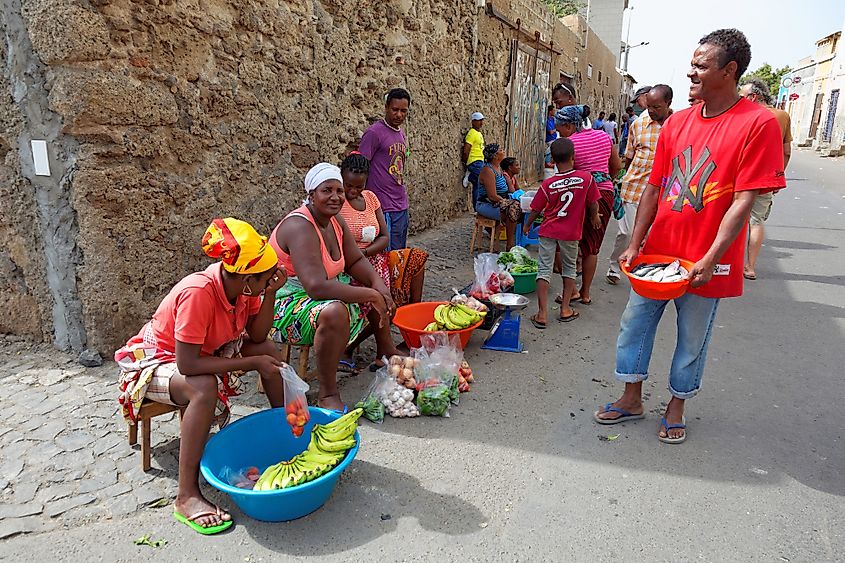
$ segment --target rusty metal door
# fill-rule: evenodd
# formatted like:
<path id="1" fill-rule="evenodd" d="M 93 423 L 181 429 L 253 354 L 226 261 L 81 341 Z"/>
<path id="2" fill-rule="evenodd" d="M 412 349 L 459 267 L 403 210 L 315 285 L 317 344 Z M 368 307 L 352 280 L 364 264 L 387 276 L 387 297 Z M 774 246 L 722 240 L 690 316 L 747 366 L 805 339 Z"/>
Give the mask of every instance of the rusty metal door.
<path id="1" fill-rule="evenodd" d="M 543 179 L 545 151 L 545 126 L 549 101 L 551 61 L 549 55 L 531 47 L 514 41 L 512 45 L 513 72 L 511 76 L 510 93 L 510 102 L 507 137 L 507 153 L 520 161 L 522 169 L 521 174 L 525 181 L 531 182 Z"/>
<path id="2" fill-rule="evenodd" d="M 818 93 L 815 98 L 814 107 L 812 115 L 809 133 L 809 137 L 814 140 L 816 137 L 818 126 L 820 122 L 822 110 L 822 105 L 824 94 L 822 93 Z"/>

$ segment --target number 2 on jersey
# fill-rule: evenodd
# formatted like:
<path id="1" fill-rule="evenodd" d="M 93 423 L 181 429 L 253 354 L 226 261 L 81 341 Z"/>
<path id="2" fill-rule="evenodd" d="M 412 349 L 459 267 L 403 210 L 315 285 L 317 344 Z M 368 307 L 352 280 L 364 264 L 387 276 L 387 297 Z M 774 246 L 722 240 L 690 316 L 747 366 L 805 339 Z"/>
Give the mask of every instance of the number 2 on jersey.
<path id="1" fill-rule="evenodd" d="M 567 209 L 574 199 L 574 195 L 571 191 L 567 191 L 562 195 L 561 200 L 562 206 L 560 210 L 557 215 L 557 217 L 567 217 Z"/>

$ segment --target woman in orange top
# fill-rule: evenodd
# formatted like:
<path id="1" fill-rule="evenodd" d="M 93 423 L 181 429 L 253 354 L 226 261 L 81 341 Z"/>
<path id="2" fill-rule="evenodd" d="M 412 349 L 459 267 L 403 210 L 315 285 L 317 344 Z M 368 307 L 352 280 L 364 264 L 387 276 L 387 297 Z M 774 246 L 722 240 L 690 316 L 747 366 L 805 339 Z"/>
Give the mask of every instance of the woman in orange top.
<path id="1" fill-rule="evenodd" d="M 184 407 L 179 454 L 179 487 L 175 503 L 174 517 L 200 533 L 207 535 L 221 532 L 232 525 L 231 516 L 204 498 L 198 487 L 199 462 L 214 418 L 221 427 L 228 421 L 228 397 L 238 394 L 238 379 L 230 372 L 259 371 L 271 407 L 284 406 L 283 388 L 279 368 L 283 365 L 278 350 L 267 338 L 273 316 L 273 300 L 260 298 L 265 292 L 272 295 L 286 282 L 286 273 L 278 267 L 276 253 L 248 223 L 231 218 L 213 220 L 203 237 L 202 247 L 207 256 L 222 259 L 203 271 L 188 275 L 175 286 L 160 304 L 150 321 L 114 355 L 120 369 L 120 401 L 124 417 L 133 425 L 143 399 Z"/>
<path id="2" fill-rule="evenodd" d="M 390 289 L 390 263 L 387 248 L 389 240 L 386 222 L 379 200 L 375 193 L 365 189 L 369 168 L 369 161 L 360 153 L 354 152 L 345 158 L 341 165 L 344 191 L 346 200 L 340 213 L 362 253 L 370 262 L 386 286 Z M 360 344 L 370 336 L 375 335 L 376 343 L 376 369 L 381 363 L 380 358 L 400 354 L 393 341 L 388 322 L 379 326 L 379 316 L 375 310 L 364 311 L 369 323 L 346 349 L 343 358 L 352 363 L 353 354 Z"/>
<path id="3" fill-rule="evenodd" d="M 345 200 L 342 178 L 339 167 L 321 162 L 308 171 L 305 180 L 305 189 L 308 196 L 304 205 L 290 213 L 279 223 L 271 235 L 270 240 L 289 276 L 287 283 L 276 294 L 275 312 L 271 336 L 274 340 L 295 345 L 311 345 L 315 347 L 319 383 L 318 406 L 341 411 L 346 408 L 337 389 L 336 374 L 344 349 L 358 334 L 364 322 L 358 304 L 368 304 L 375 309 L 382 325 L 389 324 L 395 309 L 389 290 L 359 249 L 344 220 L 338 216 Z M 348 283 L 351 276 L 363 286 L 353 286 Z"/>

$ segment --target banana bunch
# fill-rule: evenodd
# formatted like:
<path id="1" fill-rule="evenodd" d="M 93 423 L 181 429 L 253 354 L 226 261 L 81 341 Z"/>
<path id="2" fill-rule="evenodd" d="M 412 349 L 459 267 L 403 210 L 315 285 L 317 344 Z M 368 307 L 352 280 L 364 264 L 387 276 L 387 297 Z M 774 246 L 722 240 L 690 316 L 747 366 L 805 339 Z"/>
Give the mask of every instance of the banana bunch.
<path id="1" fill-rule="evenodd" d="M 429 332 L 447 330 L 461 330 L 479 322 L 486 314 L 486 312 L 479 312 L 463 304 L 455 303 L 439 305 L 434 312 L 435 321 L 426 326 L 424 331 Z"/>
<path id="2" fill-rule="evenodd" d="M 328 472 L 338 464 L 355 444 L 354 434 L 357 428 L 357 421 L 363 412 L 360 407 L 325 425 L 316 424 L 311 435 L 311 440 L 307 449 L 291 459 L 268 467 L 257 480 L 253 490 L 262 491 L 288 488 L 310 481 Z"/>

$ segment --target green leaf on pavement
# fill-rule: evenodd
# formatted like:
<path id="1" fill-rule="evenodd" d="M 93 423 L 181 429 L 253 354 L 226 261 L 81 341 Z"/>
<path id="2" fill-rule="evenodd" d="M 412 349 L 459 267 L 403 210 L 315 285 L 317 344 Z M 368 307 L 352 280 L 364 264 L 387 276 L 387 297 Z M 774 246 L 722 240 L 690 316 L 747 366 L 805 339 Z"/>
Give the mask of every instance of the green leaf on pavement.
<path id="1" fill-rule="evenodd" d="M 143 545 L 150 546 L 156 548 L 165 546 L 167 544 L 167 540 L 151 540 L 151 536 L 152 535 L 148 534 L 136 539 L 134 542 L 135 545 Z"/>
<path id="2" fill-rule="evenodd" d="M 151 508 L 160 508 L 168 506 L 171 502 L 172 501 L 168 498 L 164 497 L 157 500 L 148 505 Z"/>

